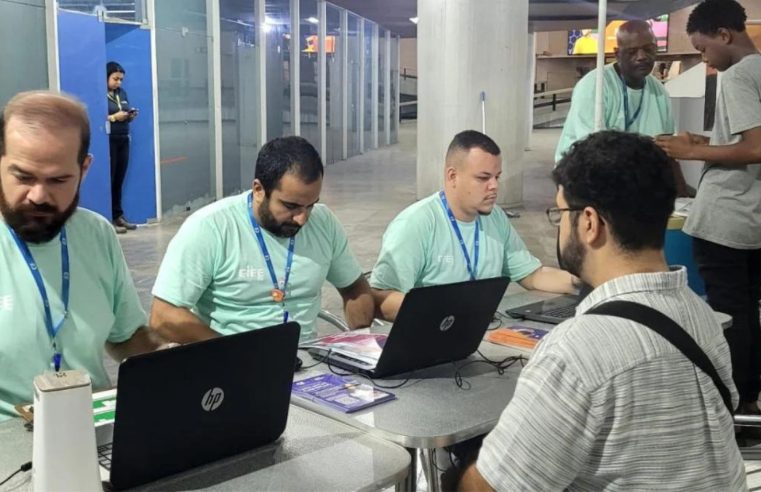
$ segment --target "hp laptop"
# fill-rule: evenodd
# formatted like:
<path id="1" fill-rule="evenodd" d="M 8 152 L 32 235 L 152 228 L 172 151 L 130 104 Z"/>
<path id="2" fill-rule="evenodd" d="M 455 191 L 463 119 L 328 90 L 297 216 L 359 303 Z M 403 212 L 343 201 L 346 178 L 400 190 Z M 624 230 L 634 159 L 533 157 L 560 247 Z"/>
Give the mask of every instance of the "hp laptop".
<path id="1" fill-rule="evenodd" d="M 389 376 L 464 358 L 476 351 L 509 283 L 507 277 L 478 280 L 412 289 L 406 294 L 395 321 L 384 343 L 380 356 L 375 364 L 328 350 L 309 350 L 318 358 L 327 358 L 330 364 L 354 372 L 359 372 L 374 378 Z"/>
<path id="2" fill-rule="evenodd" d="M 533 303 L 509 309 L 505 312 L 514 318 L 519 318 L 548 323 L 553 324 L 558 324 L 574 316 L 576 307 L 592 290 L 590 286 L 583 284 L 578 295 L 564 295 L 547 300 Z"/>
<path id="3" fill-rule="evenodd" d="M 218 338 L 128 358 L 119 368 L 116 410 L 111 443 L 103 444 L 109 438 L 98 431 L 99 457 L 102 478 L 109 479 L 114 489 L 130 488 L 272 442 L 280 436 L 286 425 L 300 327 L 296 322 Z"/>

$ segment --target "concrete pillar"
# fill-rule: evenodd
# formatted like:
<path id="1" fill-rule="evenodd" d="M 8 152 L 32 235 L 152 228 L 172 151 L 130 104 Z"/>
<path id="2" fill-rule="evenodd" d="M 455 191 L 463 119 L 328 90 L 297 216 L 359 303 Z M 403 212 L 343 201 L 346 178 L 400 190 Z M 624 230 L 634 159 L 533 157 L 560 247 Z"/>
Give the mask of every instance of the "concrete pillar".
<path id="1" fill-rule="evenodd" d="M 522 202 L 522 161 L 525 145 L 527 113 L 528 45 L 528 0 L 418 0 L 418 123 L 417 196 L 422 198 L 440 189 L 443 181 L 443 165 L 446 149 L 453 136 L 460 131 L 468 129 L 482 130 L 481 91 L 486 93 L 486 133 L 495 140 L 502 150 L 503 168 L 503 182 L 498 200 L 501 206 L 512 206 Z"/>

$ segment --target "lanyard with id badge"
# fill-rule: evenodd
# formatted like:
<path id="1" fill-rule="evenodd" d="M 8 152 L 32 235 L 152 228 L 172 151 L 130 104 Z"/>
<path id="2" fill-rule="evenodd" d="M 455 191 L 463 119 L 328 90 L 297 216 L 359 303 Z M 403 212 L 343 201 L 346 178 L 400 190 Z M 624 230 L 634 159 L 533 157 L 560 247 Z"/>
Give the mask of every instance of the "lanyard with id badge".
<path id="1" fill-rule="evenodd" d="M 480 219 L 476 220 L 474 235 L 474 251 L 472 265 L 471 263 L 471 259 L 466 247 L 463 237 L 458 225 L 455 217 L 451 209 L 448 204 L 444 191 L 439 191 L 439 197 L 442 205 L 448 217 L 450 223 L 460 244 L 466 263 L 468 272 L 471 280 L 476 280 L 477 276 L 479 256 L 479 239 Z"/>
<path id="2" fill-rule="evenodd" d="M 43 303 L 46 329 L 52 344 L 53 353 L 51 364 L 56 372 L 60 371 L 62 360 L 62 352 L 57 345 L 56 337 L 67 318 L 68 314 L 70 283 L 70 274 L 69 257 L 66 230 L 62 227 L 59 237 L 61 248 L 62 276 L 62 291 L 63 313 L 59 322 L 54 325 L 48 295 L 38 265 L 34 259 L 28 246 L 22 239 L 18 237 L 14 230 L 8 225 L 8 230 L 15 241 L 19 250 L 24 258 L 34 279 Z"/>
<path id="3" fill-rule="evenodd" d="M 274 267 L 260 227 L 254 216 L 253 207 L 253 193 L 250 193 L 247 198 L 249 218 L 263 256 L 269 272 L 273 287 L 271 291 L 271 296 L 274 302 L 282 305 L 283 311 L 283 323 L 288 323 L 289 314 L 285 305 L 286 290 L 291 271 L 295 246 L 295 236 L 292 236 L 289 241 L 285 271 L 284 277 L 282 282 L 278 282 Z"/>

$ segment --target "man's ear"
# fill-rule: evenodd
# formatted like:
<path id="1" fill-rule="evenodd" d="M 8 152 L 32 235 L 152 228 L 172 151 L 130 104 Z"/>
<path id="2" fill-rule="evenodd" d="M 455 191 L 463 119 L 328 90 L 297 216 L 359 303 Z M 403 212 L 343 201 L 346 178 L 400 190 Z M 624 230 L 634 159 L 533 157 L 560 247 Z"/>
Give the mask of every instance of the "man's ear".
<path id="1" fill-rule="evenodd" d="M 723 44 L 727 45 L 732 43 L 733 37 L 733 33 L 727 29 L 722 27 L 717 30 L 716 38 L 720 40 Z"/>
<path id="2" fill-rule="evenodd" d="M 454 184 L 455 179 L 457 175 L 457 171 L 455 167 L 451 166 L 450 166 L 445 169 L 445 182 L 448 182 Z"/>
<path id="3" fill-rule="evenodd" d="M 596 209 L 592 207 L 585 207 L 583 211 L 580 213 L 579 222 L 579 235 L 582 241 L 591 246 L 598 244 L 603 240 L 607 231 L 605 222 Z"/>
<path id="4" fill-rule="evenodd" d="M 90 168 L 93 161 L 93 158 L 92 154 L 87 154 L 87 155 L 84 160 L 81 167 L 81 175 L 80 182 L 84 179 L 88 172 Z"/>

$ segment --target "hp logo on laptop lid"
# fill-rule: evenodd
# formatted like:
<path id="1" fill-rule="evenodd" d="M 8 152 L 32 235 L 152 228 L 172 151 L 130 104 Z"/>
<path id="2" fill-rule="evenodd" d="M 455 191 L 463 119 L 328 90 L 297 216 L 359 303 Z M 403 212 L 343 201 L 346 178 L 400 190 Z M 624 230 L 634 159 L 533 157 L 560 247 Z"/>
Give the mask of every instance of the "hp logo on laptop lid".
<path id="1" fill-rule="evenodd" d="M 221 388 L 215 387 L 206 391 L 203 396 L 201 404 L 204 411 L 210 412 L 216 410 L 222 403 L 224 399 L 224 392 Z"/>
<path id="2" fill-rule="evenodd" d="M 440 324 L 440 329 L 443 333 L 444 332 L 448 331 L 453 325 L 455 321 L 455 317 L 452 315 L 448 315 L 450 316 L 445 317 Z"/>

